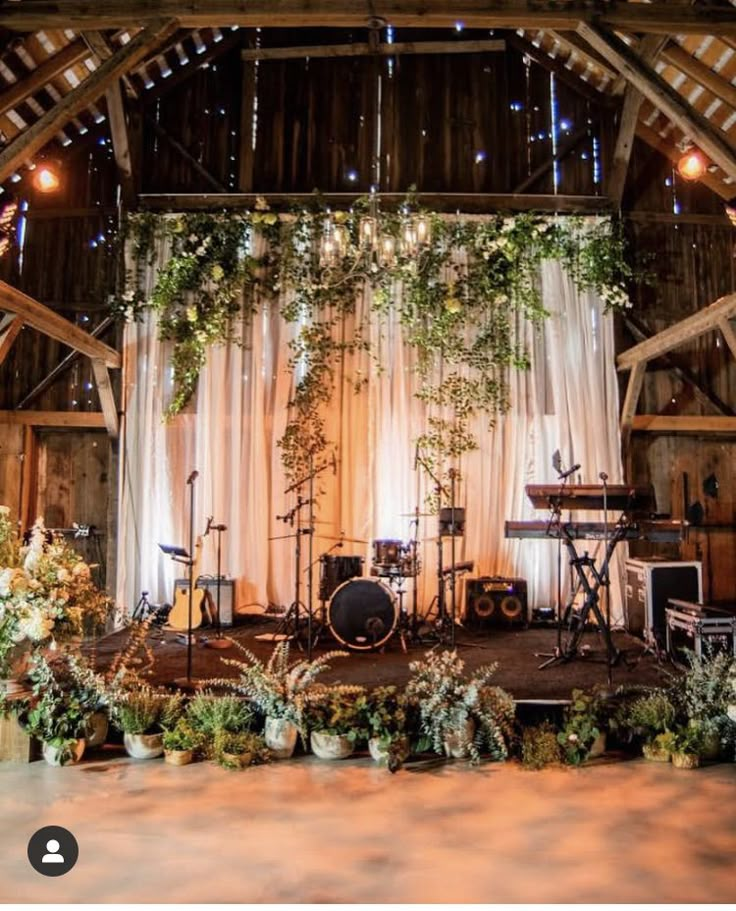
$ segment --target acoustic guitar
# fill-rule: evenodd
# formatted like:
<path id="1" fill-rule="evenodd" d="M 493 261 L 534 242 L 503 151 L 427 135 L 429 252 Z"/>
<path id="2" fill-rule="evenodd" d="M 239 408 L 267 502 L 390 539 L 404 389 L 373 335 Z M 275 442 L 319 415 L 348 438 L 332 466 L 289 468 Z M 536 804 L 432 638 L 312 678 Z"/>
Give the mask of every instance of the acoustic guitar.
<path id="1" fill-rule="evenodd" d="M 177 630 L 184 631 L 189 630 L 189 587 L 180 585 L 175 588 L 174 603 L 168 617 L 168 625 Z M 209 604 L 209 595 L 206 589 L 195 587 L 192 596 L 192 629 L 197 629 L 206 621 L 210 621 Z M 192 570 L 192 578 L 195 584 L 199 574 L 202 546 L 202 536 L 198 536 L 195 547 L 194 560 Z"/>

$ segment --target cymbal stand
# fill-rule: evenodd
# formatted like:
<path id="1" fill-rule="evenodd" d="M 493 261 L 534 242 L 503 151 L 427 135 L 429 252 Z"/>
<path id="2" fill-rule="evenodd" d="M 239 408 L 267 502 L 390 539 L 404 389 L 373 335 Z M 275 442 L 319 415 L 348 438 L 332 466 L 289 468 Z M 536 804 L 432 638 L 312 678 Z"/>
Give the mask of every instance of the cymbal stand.
<path id="1" fill-rule="evenodd" d="M 435 620 L 436 638 L 439 643 L 445 644 L 445 630 L 448 620 L 446 608 L 445 587 L 445 580 L 443 572 L 443 544 L 440 532 L 440 512 L 442 496 L 448 496 L 447 491 L 425 460 L 417 453 L 416 460 L 425 470 L 435 484 L 435 493 L 439 504 L 437 518 L 438 523 L 437 548 L 437 594 L 428 608 L 424 620 L 428 616 L 434 603 L 437 603 L 437 619 Z M 454 639 L 454 629 L 452 634 Z"/>
<path id="2" fill-rule="evenodd" d="M 418 503 L 414 512 L 414 517 L 410 523 L 414 528 L 414 535 L 410 538 L 411 558 L 412 576 L 413 580 L 412 591 L 412 609 L 410 627 L 410 631 L 412 642 L 418 639 L 418 584 L 419 570 L 418 551 L 419 519 L 420 511 Z"/>
<path id="3" fill-rule="evenodd" d="M 450 587 L 451 617 L 450 615 L 451 626 L 450 643 L 453 648 L 455 647 L 456 607 L 456 518 L 455 510 L 456 506 L 456 485 L 458 474 L 455 468 L 449 469 L 450 485 L 451 532 L 451 556 Z"/>
<path id="4" fill-rule="evenodd" d="M 302 535 L 311 533 L 312 527 L 306 529 L 301 526 L 301 510 L 310 503 L 299 493 L 294 507 L 283 515 L 276 516 L 277 520 L 287 523 L 293 528 L 296 521 L 296 527 L 294 533 L 269 539 L 274 540 L 289 538 L 294 538 L 294 557 L 295 561 L 294 580 L 294 600 L 287 610 L 276 632 L 277 636 L 281 635 L 296 640 L 300 650 L 304 650 L 298 635 L 301 623 L 301 610 L 307 611 L 307 607 L 301 600 L 301 571 Z"/>
<path id="5" fill-rule="evenodd" d="M 605 599 L 605 612 L 607 633 L 606 637 L 607 665 L 607 680 L 609 688 L 612 687 L 613 645 L 611 638 L 610 607 L 610 571 L 606 563 L 604 578 L 601 584 L 603 595 Z M 608 474 L 603 471 L 598 474 L 603 486 L 604 537 L 604 553 L 608 553 L 609 530 L 608 523 Z"/>

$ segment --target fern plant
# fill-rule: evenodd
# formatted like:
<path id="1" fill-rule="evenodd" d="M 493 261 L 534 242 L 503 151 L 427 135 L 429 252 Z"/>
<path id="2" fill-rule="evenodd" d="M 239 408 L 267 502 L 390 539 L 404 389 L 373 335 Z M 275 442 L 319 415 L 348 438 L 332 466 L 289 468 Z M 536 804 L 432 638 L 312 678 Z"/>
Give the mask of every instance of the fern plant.
<path id="1" fill-rule="evenodd" d="M 235 733 L 244 732 L 250 729 L 253 721 L 253 712 L 247 701 L 240 697 L 231 695 L 217 695 L 208 689 L 195 695 L 187 707 L 186 712 L 187 718 L 192 727 L 208 738 L 213 738 L 217 732 L 224 731 Z"/>
<path id="2" fill-rule="evenodd" d="M 231 640 L 245 660 L 222 658 L 224 663 L 238 671 L 238 677 L 234 679 L 219 679 L 210 681 L 211 685 L 232 690 L 248 699 L 259 712 L 266 717 L 285 719 L 296 725 L 304 737 L 305 730 L 304 715 L 306 694 L 320 674 L 329 669 L 329 662 L 336 657 L 347 657 L 349 653 L 342 651 L 332 651 L 310 661 L 302 660 L 289 664 L 289 642 L 278 643 L 268 661 L 264 663 L 240 643 Z"/>

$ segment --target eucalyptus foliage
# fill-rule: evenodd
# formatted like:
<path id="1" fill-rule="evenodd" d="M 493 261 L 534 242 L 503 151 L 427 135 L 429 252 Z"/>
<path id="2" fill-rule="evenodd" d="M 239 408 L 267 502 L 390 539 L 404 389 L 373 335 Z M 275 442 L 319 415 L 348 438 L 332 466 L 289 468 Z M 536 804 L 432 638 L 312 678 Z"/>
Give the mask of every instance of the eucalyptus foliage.
<path id="1" fill-rule="evenodd" d="M 175 390 L 168 414 L 180 412 L 192 395 L 211 344 L 242 343 L 242 322 L 278 297 L 283 319 L 294 326 L 290 365 L 297 373 L 290 417 L 279 444 L 286 473 L 295 478 L 328 445 L 324 419 L 334 391 L 337 368 L 346 353 L 371 350 L 366 325 L 356 317 L 356 301 L 368 292 L 371 321 L 397 311 L 405 343 L 415 352 L 421 398 L 430 408 L 429 430 L 420 441 L 431 462 L 438 465 L 476 446 L 469 423 L 479 411 L 492 420 L 509 408 L 509 370 L 527 368 L 530 360 L 519 333 L 524 320 L 539 327 L 546 317 L 537 277 L 542 260 L 559 260 L 580 290 L 596 290 L 608 309 L 630 307 L 626 286 L 633 274 L 626 261 L 621 227 L 608 220 L 526 214 L 475 220 L 424 213 L 430 229 L 426 243 L 410 248 L 401 245 L 409 210 L 417 212 L 412 198 L 397 212 L 376 214 L 376 235 L 392 242 L 392 256 L 384 257 L 361 242 L 361 219 L 368 211 L 368 200 L 359 200 L 349 212 L 329 213 L 316 196 L 314 206 L 280 218 L 260 199 L 254 212 L 166 216 L 132 215 L 129 225 L 129 250 L 132 263 L 124 293 L 110 302 L 114 313 L 133 320 L 149 307 L 157 312 L 160 338 L 173 342 L 172 362 Z M 168 244 L 170 255 L 150 290 L 145 288 L 145 275 L 158 239 Z M 343 241 L 339 257 L 324 257 L 324 233 L 337 229 Z M 357 374 L 349 379 L 356 391 L 365 383 L 365 377 Z"/>

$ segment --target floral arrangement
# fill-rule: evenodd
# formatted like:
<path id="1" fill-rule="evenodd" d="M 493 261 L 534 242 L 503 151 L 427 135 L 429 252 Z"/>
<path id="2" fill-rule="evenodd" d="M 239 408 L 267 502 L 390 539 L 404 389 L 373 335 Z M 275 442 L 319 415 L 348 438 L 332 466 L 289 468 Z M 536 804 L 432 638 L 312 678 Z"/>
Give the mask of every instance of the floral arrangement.
<path id="1" fill-rule="evenodd" d="M 472 762 L 479 762 L 482 750 L 486 750 L 492 759 L 507 759 L 509 742 L 512 736 L 515 705 L 511 696 L 500 688 L 490 686 L 489 682 L 496 669 L 496 664 L 479 667 L 469 678 L 464 673 L 464 663 L 454 650 L 440 652 L 428 651 L 424 660 L 409 663 L 411 677 L 406 689 L 408 698 L 415 701 L 419 709 L 421 730 L 427 739 L 429 747 L 442 754 L 446 738 L 462 730 L 469 720 L 475 724 L 475 734 L 466 744 Z"/>
<path id="2" fill-rule="evenodd" d="M 575 765 L 581 764 L 589 755 L 592 745 L 601 733 L 601 726 L 599 720 L 600 711 L 596 694 L 590 695 L 576 688 L 572 693 L 572 699 L 570 705 L 566 709 L 563 729 L 557 735 L 559 744 L 561 748 L 566 762 Z"/>
<path id="3" fill-rule="evenodd" d="M 42 518 L 37 520 L 31 531 L 28 545 L 23 547 L 14 535 L 8 508 L 3 506 L 0 510 L 0 554 L 2 561 L 0 568 L 0 677 L 8 675 L 13 656 L 42 646 L 54 648 L 55 644 L 96 632 L 103 627 L 109 614 L 110 604 L 108 597 L 98 589 L 91 577 L 90 568 L 73 549 L 62 540 L 54 539 L 45 528 Z"/>
<path id="4" fill-rule="evenodd" d="M 149 307 L 158 313 L 160 338 L 172 341 L 175 391 L 168 415 L 180 412 L 193 393 L 210 345 L 243 341 L 242 327 L 257 309 L 282 293 L 282 317 L 296 327 L 291 364 L 300 368 L 288 422 L 280 443 L 284 467 L 290 475 L 300 475 L 308 461 L 327 447 L 324 418 L 332 397 L 337 363 L 345 352 L 369 349 L 365 328 L 355 317 L 356 299 L 369 291 L 372 315 L 379 319 L 397 307 L 405 343 L 414 349 L 423 380 L 421 398 L 435 407 L 434 423 L 420 443 L 436 464 L 475 446 L 469 423 L 478 410 L 493 418 L 509 408 L 508 370 L 528 368 L 528 357 L 516 331 L 523 318 L 539 326 L 548 315 L 542 304 L 536 273 L 542 260 L 559 260 L 580 290 L 596 290 L 608 310 L 631 307 L 627 287 L 635 273 L 626 260 L 622 228 L 611 220 L 524 214 L 480 220 L 450 219 L 420 210 L 412 193 L 397 212 L 374 211 L 369 199 L 358 199 L 349 211 L 330 212 L 316 193 L 313 205 L 282 216 L 270 211 L 266 200 L 260 197 L 253 212 L 131 216 L 128 227 L 132 267 L 123 294 L 111 300 L 112 313 L 131 321 Z M 151 293 L 146 295 L 144 277 L 158 239 L 169 243 L 172 255 L 157 276 Z M 408 217 L 422 218 L 423 235 L 406 244 Z M 441 384 L 430 380 L 441 358 L 445 368 Z M 366 223 L 379 246 L 364 243 Z M 353 376 L 352 387 L 359 391 L 366 378 Z M 333 254 L 326 257 L 325 237 Z"/>

